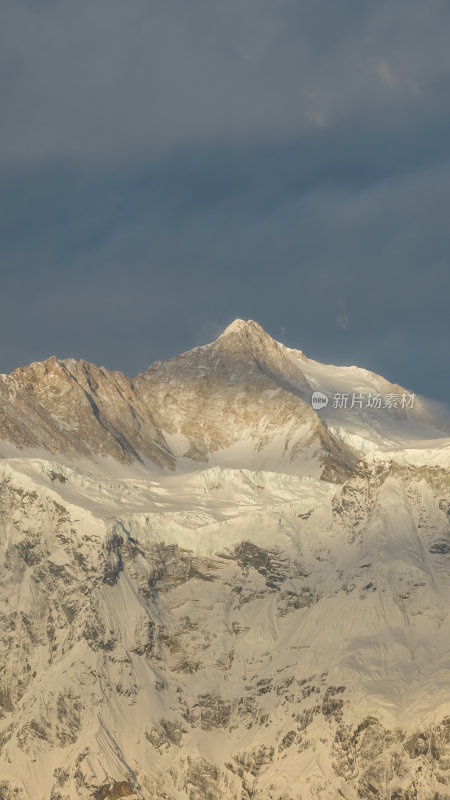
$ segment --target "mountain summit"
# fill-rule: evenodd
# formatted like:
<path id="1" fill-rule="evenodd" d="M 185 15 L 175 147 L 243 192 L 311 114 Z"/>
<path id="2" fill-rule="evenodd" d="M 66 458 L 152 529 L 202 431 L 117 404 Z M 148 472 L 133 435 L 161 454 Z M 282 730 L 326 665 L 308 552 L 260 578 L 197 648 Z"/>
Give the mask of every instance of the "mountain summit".
<path id="1" fill-rule="evenodd" d="M 256 322 L 237 319 L 212 343 L 196 348 L 166 362 L 157 362 L 133 379 L 83 361 L 50 359 L 0 376 L 0 441 L 17 448 L 40 448 L 51 454 L 63 454 L 71 458 L 91 458 L 108 455 L 123 463 L 143 462 L 161 469 L 195 469 L 198 464 L 274 469 L 293 474 L 307 474 L 338 482 L 347 478 L 356 462 L 360 438 L 361 414 L 340 414 L 346 425 L 339 425 L 339 415 L 318 414 L 311 406 L 312 390 L 333 390 L 333 369 L 336 374 L 335 389 L 400 390 L 383 379 L 356 368 L 326 367 L 308 359 L 299 351 L 289 349 L 272 338 Z M 398 409 L 376 415 L 362 415 L 366 438 L 372 434 L 382 446 L 381 422 L 390 429 L 389 442 L 403 431 L 403 437 L 428 439 L 438 435 L 436 430 L 404 430 L 396 423 L 409 417 Z"/>

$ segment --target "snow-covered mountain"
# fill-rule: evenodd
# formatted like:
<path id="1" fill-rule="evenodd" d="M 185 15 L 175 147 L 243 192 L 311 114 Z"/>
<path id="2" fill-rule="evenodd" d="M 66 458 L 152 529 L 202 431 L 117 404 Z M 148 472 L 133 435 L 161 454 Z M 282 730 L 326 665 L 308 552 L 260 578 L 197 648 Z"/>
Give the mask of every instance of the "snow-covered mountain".
<path id="1" fill-rule="evenodd" d="M 0 632 L 3 655 L 0 666 L 0 799 L 5 800 L 117 800 L 122 797 L 144 800 L 318 800 L 382 798 L 388 800 L 443 800 L 450 797 L 450 438 L 431 405 L 364 369 L 321 365 L 273 340 L 257 323 L 237 320 L 214 342 L 153 366 L 133 380 L 82 361 L 50 359 L 0 377 Z M 327 395 L 328 404 L 316 412 L 310 403 L 314 391 Z"/>

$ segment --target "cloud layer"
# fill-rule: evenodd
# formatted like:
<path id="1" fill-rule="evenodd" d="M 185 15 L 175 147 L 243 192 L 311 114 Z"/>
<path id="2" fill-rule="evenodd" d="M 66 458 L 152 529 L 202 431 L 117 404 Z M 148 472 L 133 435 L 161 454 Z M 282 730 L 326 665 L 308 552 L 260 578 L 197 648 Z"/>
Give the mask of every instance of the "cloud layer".
<path id="1" fill-rule="evenodd" d="M 15 0 L 2 6 L 1 45 L 4 104 L 2 114 L 2 157 L 13 160 L 67 158 L 91 162 L 130 160 L 167 152 L 186 145 L 282 143 L 313 132 L 332 129 L 337 132 L 350 125 L 393 134 L 411 118 L 417 123 L 422 115 L 438 120 L 444 118 L 443 105 L 447 103 L 449 5 L 444 2 L 419 3 L 409 0 L 363 4 L 354 0 L 301 0 L 230 0 L 226 3 L 197 0 L 144 1 L 102 0 L 77 3 Z"/>

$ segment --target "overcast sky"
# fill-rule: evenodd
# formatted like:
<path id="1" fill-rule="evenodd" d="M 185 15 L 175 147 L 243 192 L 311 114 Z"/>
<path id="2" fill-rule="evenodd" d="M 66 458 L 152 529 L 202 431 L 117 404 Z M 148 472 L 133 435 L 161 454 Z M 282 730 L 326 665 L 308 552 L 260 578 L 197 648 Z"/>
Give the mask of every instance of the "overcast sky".
<path id="1" fill-rule="evenodd" d="M 449 307 L 450 295 L 450 3 L 446 0 L 226 0 L 2 0 L 0 16 L 0 372 L 50 356 L 83 358 L 134 375 L 152 363 L 213 339 L 234 317 L 253 318 L 275 337 L 321 361 L 362 365 L 425 395 L 448 402 L 450 391 Z"/>

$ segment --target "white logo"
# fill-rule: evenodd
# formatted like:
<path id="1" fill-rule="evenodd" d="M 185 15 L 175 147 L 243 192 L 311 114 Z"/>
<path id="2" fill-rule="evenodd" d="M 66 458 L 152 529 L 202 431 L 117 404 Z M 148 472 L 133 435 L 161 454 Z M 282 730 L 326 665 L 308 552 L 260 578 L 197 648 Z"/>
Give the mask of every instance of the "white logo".
<path id="1" fill-rule="evenodd" d="M 329 400 L 327 396 L 321 392 L 317 391 L 312 393 L 312 398 L 311 400 L 312 406 L 315 410 L 323 408 L 327 406 Z"/>

